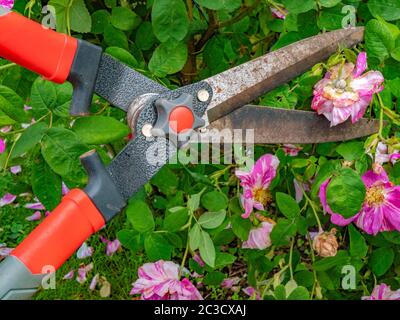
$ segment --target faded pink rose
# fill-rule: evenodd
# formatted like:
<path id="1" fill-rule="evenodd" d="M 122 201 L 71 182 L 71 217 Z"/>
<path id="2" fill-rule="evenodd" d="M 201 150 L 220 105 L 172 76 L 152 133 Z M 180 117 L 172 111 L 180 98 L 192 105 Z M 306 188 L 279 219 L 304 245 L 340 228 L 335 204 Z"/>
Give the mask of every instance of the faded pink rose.
<path id="1" fill-rule="evenodd" d="M 138 280 L 134 283 L 131 292 L 132 295 L 137 294 L 141 294 L 141 300 L 201 300 L 203 299 L 196 287 L 186 278 L 179 280 L 179 274 L 180 266 L 173 262 L 160 260 L 154 263 L 147 263 L 138 269 Z"/>
<path id="2" fill-rule="evenodd" d="M 242 248 L 247 249 L 257 249 L 262 250 L 267 248 L 271 246 L 271 242 L 270 235 L 274 226 L 274 224 L 267 222 L 263 222 L 257 227 L 252 229 L 249 234 L 248 240 L 244 241 L 242 245 Z"/>
<path id="3" fill-rule="evenodd" d="M 292 144 L 284 144 L 282 148 L 286 155 L 293 156 L 293 157 L 297 156 L 302 149 L 303 148 Z"/>
<path id="4" fill-rule="evenodd" d="M 370 296 L 366 296 L 362 297 L 362 300 L 400 300 L 400 289 L 395 291 L 390 290 L 392 289 L 387 285 L 383 283 L 382 284 L 375 286 Z"/>
<path id="5" fill-rule="evenodd" d="M 271 201 L 271 196 L 268 189 L 272 181 L 275 177 L 277 173 L 277 169 L 279 165 L 279 160 L 275 155 L 267 154 L 260 158 L 249 172 L 238 170 L 235 173 L 240 180 L 243 188 L 243 193 L 241 197 L 241 202 L 246 212 L 241 216 L 244 218 L 248 218 L 252 212 L 254 207 L 258 210 L 264 210 L 265 206 Z"/>
<path id="6" fill-rule="evenodd" d="M 364 51 L 358 55 L 356 67 L 353 63 L 340 64 L 333 67 L 325 76 L 325 78 L 318 82 L 314 89 L 314 97 L 312 103 L 312 109 L 317 111 L 319 115 L 324 115 L 331 123 L 332 127 L 344 122 L 351 117 L 353 124 L 361 119 L 365 113 L 368 106 L 371 103 L 373 95 L 383 90 L 384 76 L 378 71 L 371 71 L 363 74 L 367 67 L 367 56 Z"/>
<path id="7" fill-rule="evenodd" d="M 400 231 L 400 186 L 395 186 L 389 179 L 384 169 L 379 165 L 374 165 L 375 170 L 370 170 L 363 175 L 362 179 L 367 190 L 364 202 L 360 212 L 351 218 L 346 219 L 341 215 L 332 211 L 327 202 L 327 189 L 331 179 L 327 180 L 321 185 L 319 195 L 324 210 L 331 215 L 331 222 L 340 226 L 345 226 L 354 221 L 357 226 L 368 234 L 375 235 L 380 232 L 397 230 Z"/>

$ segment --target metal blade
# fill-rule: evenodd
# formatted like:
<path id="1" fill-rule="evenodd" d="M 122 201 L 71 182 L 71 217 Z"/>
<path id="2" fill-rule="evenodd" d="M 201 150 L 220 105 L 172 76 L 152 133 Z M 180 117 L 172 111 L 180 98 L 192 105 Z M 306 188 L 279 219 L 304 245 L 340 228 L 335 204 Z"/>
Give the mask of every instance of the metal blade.
<path id="1" fill-rule="evenodd" d="M 133 100 L 141 95 L 151 93 L 162 93 L 168 91 L 167 88 L 155 82 L 120 62 L 107 54 L 103 54 L 100 64 L 95 87 L 95 92 L 100 96 L 107 100 L 114 106 L 126 111 L 127 111 Z"/>
<path id="2" fill-rule="evenodd" d="M 205 80 L 212 88 L 214 92 L 213 99 L 207 110 L 208 116 L 204 120 L 209 123 L 254 100 L 264 93 L 269 91 L 285 83 L 308 70 L 316 64 L 326 59 L 341 47 L 351 47 L 357 44 L 363 40 L 364 28 L 359 28 L 345 29 L 327 33 L 303 40 L 224 72 Z"/>
<path id="3" fill-rule="evenodd" d="M 353 125 L 350 121 L 334 127 L 330 127 L 330 123 L 325 117 L 317 115 L 316 112 L 283 109 L 259 106 L 253 106 L 249 105 L 241 108 L 212 123 L 208 128 L 221 130 L 225 128 L 234 129 L 254 129 L 255 143 L 260 144 L 299 143 L 299 144 L 318 143 L 341 141 L 349 140 L 366 136 L 376 133 L 379 129 L 379 120 L 362 119 Z"/>

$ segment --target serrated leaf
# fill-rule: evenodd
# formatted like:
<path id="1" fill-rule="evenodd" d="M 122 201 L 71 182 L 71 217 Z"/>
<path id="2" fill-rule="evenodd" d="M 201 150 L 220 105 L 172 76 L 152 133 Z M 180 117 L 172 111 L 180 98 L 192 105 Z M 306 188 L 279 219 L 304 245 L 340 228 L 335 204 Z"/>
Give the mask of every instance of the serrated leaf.
<path id="1" fill-rule="evenodd" d="M 287 194 L 279 192 L 277 192 L 276 195 L 276 200 L 278 208 L 288 219 L 294 219 L 299 216 L 300 212 L 300 208 L 296 200 Z"/>
<path id="2" fill-rule="evenodd" d="M 154 230 L 155 224 L 152 212 L 148 205 L 143 201 L 139 200 L 135 200 L 130 202 L 126 210 L 128 221 L 131 223 L 132 227 L 140 233 L 145 233 Z"/>
<path id="3" fill-rule="evenodd" d="M 155 75 L 159 77 L 164 77 L 167 75 L 176 73 L 182 70 L 186 62 L 188 54 L 188 49 L 185 43 L 179 42 L 177 43 L 162 43 L 153 53 L 148 66 L 150 71 Z"/>
<path id="4" fill-rule="evenodd" d="M 16 141 L 12 155 L 12 158 L 16 158 L 31 150 L 35 146 L 40 142 L 48 127 L 44 122 L 39 122 L 32 125 L 25 130 L 17 141 Z"/>

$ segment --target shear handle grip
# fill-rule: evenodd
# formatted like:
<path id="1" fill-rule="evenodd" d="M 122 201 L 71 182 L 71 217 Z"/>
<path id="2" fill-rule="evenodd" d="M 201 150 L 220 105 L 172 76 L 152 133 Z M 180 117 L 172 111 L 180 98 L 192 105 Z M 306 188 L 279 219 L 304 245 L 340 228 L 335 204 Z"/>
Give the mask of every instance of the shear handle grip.
<path id="1" fill-rule="evenodd" d="M 40 24 L 29 19 L 15 12 L 10 12 L 0 16 L 0 57 L 4 58 L 32 71 L 41 75 L 46 79 L 58 83 L 64 83 L 68 78 L 74 59 L 78 44 L 76 39 L 46 28 Z"/>

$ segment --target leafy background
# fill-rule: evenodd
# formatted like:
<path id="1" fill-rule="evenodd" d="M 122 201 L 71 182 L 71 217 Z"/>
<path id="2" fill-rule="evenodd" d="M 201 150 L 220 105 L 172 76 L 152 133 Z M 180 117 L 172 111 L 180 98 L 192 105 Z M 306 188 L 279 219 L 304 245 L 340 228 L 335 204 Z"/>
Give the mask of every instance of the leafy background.
<path id="1" fill-rule="evenodd" d="M 254 286 L 268 299 L 359 299 L 370 292 L 376 283 L 387 282 L 394 289 L 399 287 L 400 233 L 382 233 L 375 237 L 368 236 L 352 226 L 338 229 L 340 249 L 336 257 L 320 258 L 314 255 L 307 231 L 317 231 L 316 214 L 326 230 L 330 228 L 329 217 L 323 215 L 317 195 L 321 181 L 335 171 L 344 184 L 346 174 L 340 175 L 342 164 L 351 165 L 351 173 L 358 176 L 369 168 L 372 161 L 363 148 L 371 139 L 305 146 L 297 157 L 286 156 L 281 146 L 256 146 L 256 156 L 269 152 L 277 155 L 281 162 L 279 173 L 272 186 L 273 203 L 264 214 L 278 222 L 271 235 L 273 246 L 265 250 L 240 250 L 241 242 L 247 239 L 252 223 L 240 216 L 243 211 L 239 202 L 240 189 L 234 174 L 235 165 L 170 165 L 165 167 L 132 199 L 126 211 L 113 221 L 101 234 L 111 239 L 118 237 L 124 248 L 110 258 L 104 255 L 105 246 L 96 234 L 87 242 L 96 249 L 93 257 L 82 261 L 72 257 L 58 272 L 57 289 L 39 292 L 35 299 L 100 299 L 98 291 L 89 291 L 88 285 L 69 280 L 61 280 L 66 273 L 84 263 L 94 262 L 94 272 L 107 278 L 112 287 L 111 299 L 130 299 L 131 283 L 136 279 L 138 267 L 148 261 L 173 260 L 204 276 L 195 281 L 203 283 L 202 294 L 209 299 L 249 299 L 243 292 L 233 292 L 220 288 L 221 280 L 231 276 L 239 276 L 241 287 Z M 288 12 L 286 20 L 275 19 L 269 10 L 277 3 L 264 0 L 155 0 L 151 1 L 103 0 L 95 1 L 73 0 L 30 1 L 17 0 L 14 9 L 39 22 L 47 15 L 42 13 L 42 7 L 48 4 L 56 8 L 57 30 L 94 43 L 124 63 L 172 89 L 207 77 L 266 53 L 320 32 L 341 28 L 344 5 L 356 7 L 357 24 L 366 26 L 365 42 L 356 49 L 341 52 L 289 83 L 263 96 L 255 103 L 278 107 L 309 110 L 313 86 L 323 75 L 326 67 L 344 57 L 353 62 L 358 51 L 368 51 L 370 69 L 381 70 L 386 79 L 385 89 L 381 94 L 385 107 L 380 109 L 375 99 L 369 115 L 391 120 L 380 132 L 381 137 L 398 139 L 400 83 L 400 0 L 303 0 L 280 0 Z M 71 84 L 55 85 L 20 67 L 0 59 L 0 127 L 11 125 L 12 131 L 0 134 L 7 143 L 7 150 L 0 155 L 0 196 L 7 192 L 19 195 L 17 205 L 0 208 L 0 240 L 13 248 L 38 224 L 25 220 L 32 212 L 23 207 L 36 196 L 48 210 L 54 209 L 61 199 L 61 184 L 63 180 L 69 188 L 84 186 L 87 178 L 79 162 L 79 155 L 95 147 L 107 165 L 128 141 L 129 130 L 124 121 L 125 115 L 97 97 L 93 100 L 91 117 L 74 119 L 68 115 L 72 89 Z M 341 290 L 341 266 L 353 264 L 357 270 L 357 289 Z M 295 176 L 301 182 L 314 178 L 311 190 L 299 205 L 293 200 L 294 192 L 292 181 Z M 393 182 L 400 183 L 400 163 L 386 168 Z M 207 266 L 202 267 L 192 259 L 192 252 L 198 249 Z M 9 173 L 9 167 L 21 164 L 22 172 L 16 175 Z M 344 196 L 344 206 L 352 203 Z M 24 105 L 31 106 L 31 110 L 24 111 Z M 33 117 L 37 121 L 29 126 Z"/>

